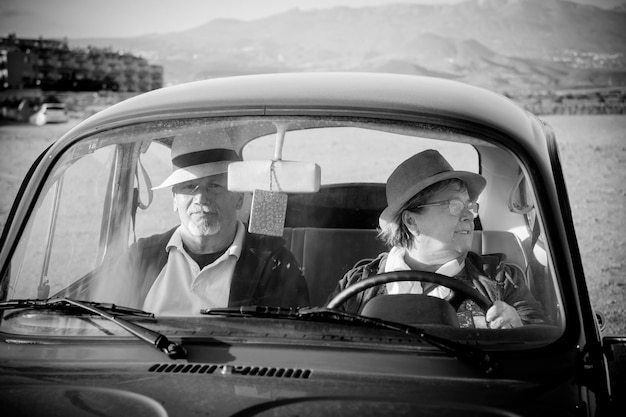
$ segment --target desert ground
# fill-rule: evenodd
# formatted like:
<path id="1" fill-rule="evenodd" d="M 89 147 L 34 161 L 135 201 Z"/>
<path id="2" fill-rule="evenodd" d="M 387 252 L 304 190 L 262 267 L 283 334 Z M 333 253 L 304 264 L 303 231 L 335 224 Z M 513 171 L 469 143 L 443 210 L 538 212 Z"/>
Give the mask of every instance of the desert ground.
<path id="1" fill-rule="evenodd" d="M 577 235 L 589 291 L 595 309 L 603 313 L 608 320 L 606 334 L 626 335 L 626 261 L 624 257 L 626 246 L 626 115 L 591 115 L 587 116 L 546 116 L 542 118 L 554 128 L 558 142 Z M 37 155 L 79 120 L 73 120 L 65 124 L 38 126 L 0 122 L 0 228 L 2 228 L 23 177 Z"/>

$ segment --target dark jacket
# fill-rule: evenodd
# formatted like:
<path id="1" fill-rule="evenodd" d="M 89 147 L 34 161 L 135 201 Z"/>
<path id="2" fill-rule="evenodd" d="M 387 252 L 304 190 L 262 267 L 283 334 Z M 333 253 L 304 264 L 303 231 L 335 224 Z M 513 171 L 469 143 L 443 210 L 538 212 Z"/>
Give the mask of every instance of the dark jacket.
<path id="1" fill-rule="evenodd" d="M 470 251 L 466 258 L 465 267 L 455 278 L 464 282 L 477 290 L 489 299 L 492 303 L 498 300 L 503 301 L 517 309 L 523 324 L 540 323 L 544 321 L 544 314 L 541 305 L 533 296 L 524 281 L 524 274 L 518 267 L 506 263 L 504 254 L 479 255 Z M 388 253 L 383 253 L 373 260 L 357 264 L 353 269 L 347 272 L 339 282 L 329 300 L 345 288 L 358 282 L 372 275 L 383 273 Z M 370 299 L 378 295 L 386 293 L 386 286 L 382 284 L 368 289 L 357 294 L 349 299 L 339 308 L 349 312 L 359 313 Z"/>
<path id="2" fill-rule="evenodd" d="M 297 307 L 310 305 L 307 285 L 299 264 L 291 252 L 283 246 L 283 239 L 246 233 L 241 254 L 237 262 L 232 279 L 228 306 L 246 306 L 251 305 Z M 174 228 L 165 233 L 139 239 L 115 265 L 96 274 L 96 281 L 106 280 L 106 290 L 98 301 L 105 301 L 136 308 L 141 308 L 150 289 L 168 260 L 167 243 L 176 229 Z"/>

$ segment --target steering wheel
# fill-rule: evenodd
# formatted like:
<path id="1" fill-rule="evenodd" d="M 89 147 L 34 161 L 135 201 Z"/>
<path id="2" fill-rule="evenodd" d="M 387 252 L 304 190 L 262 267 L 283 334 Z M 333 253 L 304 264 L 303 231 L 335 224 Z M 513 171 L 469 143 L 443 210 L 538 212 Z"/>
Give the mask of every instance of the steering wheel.
<path id="1" fill-rule="evenodd" d="M 372 287 L 392 282 L 407 281 L 414 281 L 434 283 L 450 289 L 451 293 L 445 299 L 457 310 L 464 300 L 469 299 L 477 303 L 478 306 L 486 312 L 492 304 L 490 300 L 475 289 L 460 281 L 437 273 L 424 271 L 397 271 L 379 274 L 364 279 L 346 288 L 330 300 L 325 307 L 331 309 L 336 308 L 353 296 Z"/>

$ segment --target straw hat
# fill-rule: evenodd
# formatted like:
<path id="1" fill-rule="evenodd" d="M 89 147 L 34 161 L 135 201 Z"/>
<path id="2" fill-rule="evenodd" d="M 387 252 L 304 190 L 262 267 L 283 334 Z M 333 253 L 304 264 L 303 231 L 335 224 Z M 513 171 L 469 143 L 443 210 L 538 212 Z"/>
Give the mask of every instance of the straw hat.
<path id="1" fill-rule="evenodd" d="M 205 136 L 201 137 L 192 137 L 178 138 L 174 139 L 171 150 L 171 155 L 173 171 L 160 185 L 152 188 L 153 190 L 165 188 L 177 184 L 196 179 L 227 172 L 229 164 L 235 161 L 241 161 L 240 157 L 234 150 L 230 139 L 225 132 L 220 130 L 212 133 L 210 139 Z"/>
<path id="2" fill-rule="evenodd" d="M 486 179 L 478 174 L 466 171 L 455 171 L 443 156 L 437 150 L 426 150 L 415 155 L 404 161 L 395 169 L 387 180 L 386 187 L 387 206 L 380 215 L 379 220 L 381 227 L 386 223 L 392 222 L 395 215 L 404 204 L 421 191 L 431 185 L 444 180 L 454 178 L 462 180 L 466 184 L 471 201 L 475 200 L 484 189 L 486 185 Z"/>

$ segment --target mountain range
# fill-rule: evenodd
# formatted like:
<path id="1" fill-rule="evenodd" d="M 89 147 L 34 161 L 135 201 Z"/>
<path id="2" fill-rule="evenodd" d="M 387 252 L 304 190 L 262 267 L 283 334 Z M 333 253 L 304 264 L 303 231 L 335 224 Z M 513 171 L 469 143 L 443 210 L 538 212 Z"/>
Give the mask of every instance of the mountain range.
<path id="1" fill-rule="evenodd" d="M 391 5 L 353 8 L 347 7 L 303 11 L 296 9 L 257 20 L 218 19 L 186 31 L 145 35 L 131 38 L 69 39 L 70 45 L 80 47 L 107 47 L 144 56 L 150 63 L 164 66 L 165 84 L 172 84 L 214 77 L 255 73 L 317 71 L 353 71 L 386 72 L 436 76 L 459 80 L 501 91 L 517 91 L 626 86 L 626 6 L 608 10 L 561 0 L 468 0 L 462 3 L 421 5 L 396 3 Z"/>

